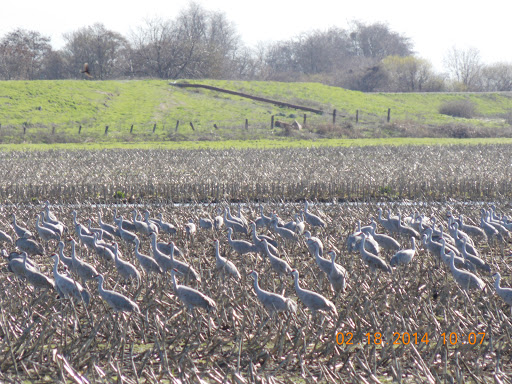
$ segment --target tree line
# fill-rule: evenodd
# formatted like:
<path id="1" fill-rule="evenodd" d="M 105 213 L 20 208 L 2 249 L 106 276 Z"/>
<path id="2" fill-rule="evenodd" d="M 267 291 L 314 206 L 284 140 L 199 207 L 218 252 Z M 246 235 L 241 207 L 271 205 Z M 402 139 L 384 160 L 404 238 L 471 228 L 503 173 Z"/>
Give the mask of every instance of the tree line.
<path id="1" fill-rule="evenodd" d="M 62 49 L 54 50 L 48 37 L 36 31 L 16 29 L 0 37 L 0 80 L 77 79 L 85 77 L 80 70 L 87 61 L 93 79 L 159 78 L 164 79 L 193 78 L 282 81 L 310 81 L 362 91 L 415 92 L 454 91 L 512 91 L 512 63 L 499 63 L 484 65 L 477 49 L 460 50 L 453 48 L 445 57 L 447 73 L 436 73 L 428 60 L 414 55 L 413 43 L 408 37 L 395 32 L 385 23 L 366 24 L 358 21 L 352 21 L 347 29 L 334 27 L 327 30 L 305 32 L 291 39 L 264 44 L 250 49 L 244 44 L 233 23 L 221 12 L 206 10 L 193 1 L 173 19 L 151 19 L 125 36 L 98 23 L 63 35 L 65 43 Z"/>

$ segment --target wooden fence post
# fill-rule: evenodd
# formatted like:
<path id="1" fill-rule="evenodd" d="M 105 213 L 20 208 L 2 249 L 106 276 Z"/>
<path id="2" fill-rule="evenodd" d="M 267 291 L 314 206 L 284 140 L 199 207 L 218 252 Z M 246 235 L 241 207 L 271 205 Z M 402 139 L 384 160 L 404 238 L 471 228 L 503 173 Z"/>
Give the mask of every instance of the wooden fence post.
<path id="1" fill-rule="evenodd" d="M 249 127 L 248 123 L 248 119 L 245 119 L 245 129 L 248 130 L 248 125 Z"/>
<path id="2" fill-rule="evenodd" d="M 333 116 L 333 126 L 336 122 L 336 113 L 337 113 L 336 109 L 334 109 L 332 114 Z"/>
<path id="3" fill-rule="evenodd" d="M 389 124 L 390 120 L 391 112 L 391 108 L 388 108 L 387 115 L 387 121 Z"/>
<path id="4" fill-rule="evenodd" d="M 178 129 L 180 122 L 178 119 L 177 121 L 175 129 L 175 133 L 176 131 L 177 133 Z"/>
<path id="5" fill-rule="evenodd" d="M 192 122 L 190 122 L 190 125 L 193 131 L 195 131 L 195 130 L 194 126 Z"/>
<path id="6" fill-rule="evenodd" d="M 105 131 L 104 134 L 107 135 L 108 134 L 108 130 L 109 126 L 108 125 L 105 127 Z"/>
<path id="7" fill-rule="evenodd" d="M 359 110 L 356 110 L 356 123 L 358 123 L 359 119 Z"/>
<path id="8" fill-rule="evenodd" d="M 306 126 L 307 120 L 307 115 L 305 114 L 304 113 L 303 126 Z"/>
<path id="9" fill-rule="evenodd" d="M 213 125 L 215 129 L 218 129 L 218 126 L 214 123 Z"/>
<path id="10" fill-rule="evenodd" d="M 274 128 L 274 115 L 272 115 L 271 118 L 271 128 L 269 129 L 273 130 Z"/>
<path id="11" fill-rule="evenodd" d="M 55 133 L 55 126 L 53 126 L 52 129 L 52 135 L 56 134 Z"/>
<path id="12" fill-rule="evenodd" d="M 81 133 L 82 126 L 80 125 L 79 127 L 78 134 L 82 134 Z"/>
<path id="13" fill-rule="evenodd" d="M 23 125 L 23 133 L 25 136 L 26 132 L 26 125 Z"/>
<path id="14" fill-rule="evenodd" d="M 130 133 L 133 133 L 133 129 L 134 125 L 132 124 L 130 129 Z"/>
<path id="15" fill-rule="evenodd" d="M 153 133 L 155 133 L 157 124 L 155 122 L 153 129 Z"/>

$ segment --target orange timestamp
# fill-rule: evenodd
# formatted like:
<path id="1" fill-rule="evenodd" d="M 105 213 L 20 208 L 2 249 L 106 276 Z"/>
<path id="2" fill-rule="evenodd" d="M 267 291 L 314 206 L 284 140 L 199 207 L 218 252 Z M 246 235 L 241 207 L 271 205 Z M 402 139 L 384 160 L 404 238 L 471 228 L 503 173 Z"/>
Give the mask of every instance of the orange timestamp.
<path id="1" fill-rule="evenodd" d="M 379 345 L 383 343 L 383 337 L 380 332 L 366 333 L 360 341 L 354 340 L 354 334 L 351 332 L 338 332 L 336 335 L 336 342 L 338 345 L 371 344 Z M 454 345 L 460 342 L 466 343 L 466 338 L 468 344 L 474 345 L 483 343 L 485 336 L 485 332 L 472 332 L 466 335 L 468 336 L 459 335 L 455 332 L 447 333 L 445 332 L 441 334 L 443 345 Z M 417 345 L 421 343 L 427 344 L 430 342 L 428 332 L 421 334 L 416 332 L 412 333 L 406 332 L 393 332 L 391 343 L 395 345 L 406 345 L 413 344 Z"/>

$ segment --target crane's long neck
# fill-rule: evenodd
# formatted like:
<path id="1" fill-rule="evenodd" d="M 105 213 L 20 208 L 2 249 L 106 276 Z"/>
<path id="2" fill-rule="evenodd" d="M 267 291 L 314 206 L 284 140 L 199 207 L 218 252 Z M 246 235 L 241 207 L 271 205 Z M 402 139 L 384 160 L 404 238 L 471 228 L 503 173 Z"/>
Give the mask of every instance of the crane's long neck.
<path id="1" fill-rule="evenodd" d="M 174 249 L 175 247 L 174 242 L 170 242 L 172 243 L 170 244 L 171 246 L 170 259 L 173 263 L 174 261 Z"/>
<path id="2" fill-rule="evenodd" d="M 59 272 L 58 271 L 59 258 L 58 256 L 54 256 L 54 260 L 53 271 L 54 276 L 56 277 L 60 276 Z"/>
<path id="3" fill-rule="evenodd" d="M 299 278 L 297 274 L 294 274 L 294 282 L 295 288 L 297 292 L 301 292 L 302 290 L 299 285 L 299 281 L 298 280 Z"/>
<path id="4" fill-rule="evenodd" d="M 254 275 L 254 279 L 253 284 L 254 284 L 254 288 L 257 293 L 260 292 L 260 289 L 258 281 L 258 276 L 256 275 Z"/>
<path id="5" fill-rule="evenodd" d="M 495 289 L 498 293 L 502 290 L 501 289 L 500 283 L 501 277 L 500 275 L 497 275 L 494 283 L 495 287 Z"/>
<path id="6" fill-rule="evenodd" d="M 171 271 L 171 275 L 174 291 L 177 292 L 177 287 L 178 287 L 175 276 L 175 272 L 173 271 Z"/>
<path id="7" fill-rule="evenodd" d="M 215 258 L 218 260 L 220 260 L 219 247 L 219 245 L 217 241 L 215 244 Z"/>

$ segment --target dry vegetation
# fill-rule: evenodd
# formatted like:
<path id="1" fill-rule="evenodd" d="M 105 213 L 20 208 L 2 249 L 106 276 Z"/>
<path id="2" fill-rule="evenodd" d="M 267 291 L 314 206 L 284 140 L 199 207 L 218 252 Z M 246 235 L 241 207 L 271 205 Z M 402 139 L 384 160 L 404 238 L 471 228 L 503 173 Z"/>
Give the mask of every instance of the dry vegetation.
<path id="1" fill-rule="evenodd" d="M 512 156 L 512 145 L 485 145 L 461 146 L 409 146 L 293 148 L 283 149 L 180 150 L 176 151 L 162 150 L 45 151 L 37 152 L 0 152 L 0 162 L 3 166 L 3 176 L 0 180 L 0 200 L 15 202 L 28 202 L 40 199 L 63 202 L 110 202 L 119 197 L 141 202 L 254 201 L 282 199 L 294 202 L 306 198 L 329 201 L 336 200 L 401 199 L 440 200 L 450 198 L 458 199 L 497 200 L 510 198 L 512 192 L 510 160 Z"/>
<path id="2" fill-rule="evenodd" d="M 216 300 L 219 310 L 210 316 L 199 310 L 197 319 L 185 312 L 182 304 L 173 293 L 169 276 L 143 283 L 140 289 L 119 282 L 115 268 L 104 266 L 82 251 L 82 256 L 108 274 L 107 285 L 136 299 L 144 316 L 116 316 L 98 296 L 96 284 L 88 283 L 93 299 L 87 309 L 60 299 L 52 292 L 36 292 L 2 268 L 0 282 L 3 293 L 0 300 L 0 381 L 13 382 L 29 379 L 33 382 L 88 382 L 112 383 L 198 382 L 200 378 L 208 382 L 266 382 L 281 383 L 314 382 L 422 382 L 489 382 L 495 378 L 505 383 L 512 370 L 510 331 L 512 327 L 509 307 L 495 294 L 490 275 L 481 275 L 487 285 L 486 291 L 465 295 L 455 283 L 448 270 L 422 249 L 407 269 L 396 269 L 392 275 L 380 274 L 372 275 L 357 254 L 348 254 L 344 241 L 359 218 L 365 223 L 376 214 L 378 206 L 409 214 L 416 209 L 443 222 L 447 211 L 465 214 L 470 222 L 478 219 L 479 205 L 463 204 L 380 205 L 346 203 L 314 206 L 314 212 L 322 211 L 328 223 L 328 229 L 316 233 L 328 248 L 339 249 L 338 261 L 349 272 L 349 288 L 335 302 L 340 316 L 333 321 L 319 317 L 311 320 L 309 310 L 298 300 L 299 311 L 288 320 L 282 315 L 265 323 L 267 315 L 252 290 L 252 279 L 246 275 L 253 267 L 260 272 L 260 284 L 264 289 L 278 291 L 282 283 L 266 261 L 249 257 L 241 258 L 229 252 L 224 232 L 200 231 L 192 243 L 179 234 L 174 240 L 185 252 L 186 258 L 202 276 L 202 282 L 196 287 Z M 281 253 L 300 273 L 302 285 L 331 298 L 333 294 L 326 279 L 321 277 L 313 259 L 302 244 L 281 248 Z M 153 215 L 161 211 L 165 218 L 182 228 L 189 219 L 216 215 L 216 206 L 195 205 L 187 206 L 157 205 L 148 207 Z M 505 286 L 512 282 L 511 271 L 507 261 L 510 250 L 507 244 L 503 250 L 480 242 L 477 246 L 493 271 L 500 270 Z M 215 270 L 212 239 L 220 238 L 222 253 L 235 262 L 243 275 L 239 283 L 229 280 L 223 284 Z M 34 231 L 34 214 L 42 209 L 40 205 L 30 206 L 4 206 L 2 229 L 7 229 L 6 218 L 12 211 Z M 428 334 L 429 344 L 418 341 L 407 345 L 391 345 L 394 332 Z M 274 203 L 264 206 L 266 213 L 276 212 L 286 220 L 301 208 L 303 204 Z M 71 206 L 54 207 L 55 214 L 71 228 Z M 336 332 L 353 332 L 354 345 L 337 345 Z M 96 207 L 84 205 L 78 209 L 79 218 L 96 217 Z M 283 287 L 287 297 L 297 300 L 291 278 L 285 278 Z M 485 332 L 484 343 L 468 344 L 467 334 Z M 459 343 L 443 345 L 442 332 L 457 334 Z M 132 246 L 122 245 L 123 255 L 137 265 Z M 49 276 L 51 264 L 49 258 L 38 257 L 37 261 Z M 112 222 L 113 206 L 103 206 L 104 221 Z M 245 216 L 256 218 L 257 205 L 245 205 Z M 385 343 L 374 345 L 373 334 L 380 332 Z M 143 253 L 148 254 L 149 239 L 143 238 Z M 497 208 L 510 215 L 510 205 L 501 205 Z M 121 208 L 125 218 L 132 207 Z M 367 344 L 367 332 L 372 334 L 371 344 Z"/>

